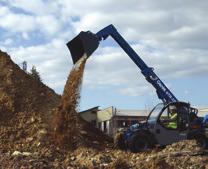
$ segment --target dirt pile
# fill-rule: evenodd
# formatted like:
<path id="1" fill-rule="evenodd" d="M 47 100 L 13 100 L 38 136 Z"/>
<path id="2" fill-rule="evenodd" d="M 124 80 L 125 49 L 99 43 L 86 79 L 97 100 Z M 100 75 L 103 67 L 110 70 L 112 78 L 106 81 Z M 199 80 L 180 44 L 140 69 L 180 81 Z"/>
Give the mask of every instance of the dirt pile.
<path id="1" fill-rule="evenodd" d="M 11 152 L 16 150 L 21 151 L 32 151 L 38 147 L 42 147 L 42 143 L 45 143 L 42 138 L 48 135 L 48 130 L 52 115 L 58 105 L 60 101 L 60 96 L 56 94 L 53 90 L 49 88 L 41 82 L 34 79 L 29 75 L 20 69 L 18 65 L 14 64 L 10 57 L 5 53 L 0 51 L 0 116 L 0 150 L 8 152 Z"/>
<path id="2" fill-rule="evenodd" d="M 116 168 L 135 169 L 162 169 L 166 168 L 175 169 L 186 169 L 190 168 L 195 169 L 208 169 L 208 152 L 204 151 L 201 151 L 194 141 L 188 141 L 182 141 L 168 146 L 164 149 L 159 149 L 151 150 L 147 152 L 143 153 L 131 153 L 128 151 L 123 151 L 110 149 L 106 149 L 103 151 L 98 151 L 94 149 L 86 148 L 81 148 L 77 150 L 70 154 L 69 158 L 73 166 L 84 168 L 94 168 L 99 169 L 97 168 L 112 169 Z"/>
<path id="3" fill-rule="evenodd" d="M 6 53 L 0 51 L 0 88 L 0 116 L 1 122 L 6 120 L 6 118 L 12 118 L 16 112 L 35 112 L 37 111 L 45 114 L 46 115 L 51 114 L 54 108 L 56 108 L 60 100 L 60 96 L 58 95 L 51 89 L 42 83 L 34 79 L 22 70 L 20 69 L 18 65 L 14 64 L 10 58 Z"/>
<path id="4" fill-rule="evenodd" d="M 201 168 L 199 169 L 205 168 L 203 169 L 208 168 L 208 153 L 206 150 L 202 150 L 197 144 L 195 140 L 186 140 L 178 142 L 177 142 L 167 146 L 163 149 L 159 150 L 154 150 L 148 153 L 142 154 L 141 154 L 139 158 L 142 161 L 138 161 L 134 163 L 136 166 L 140 166 L 141 169 L 159 169 L 168 168 L 172 169 L 191 168 L 196 169 Z M 131 159 L 134 161 L 135 159 L 136 158 Z"/>
<path id="5" fill-rule="evenodd" d="M 31 158 L 38 165 L 44 160 L 47 165 L 63 165 L 67 166 L 70 161 L 64 159 L 68 159 L 68 151 L 64 148 L 57 146 L 52 137 L 51 126 L 54 127 L 51 123 L 54 112 L 60 113 L 62 114 L 56 114 L 57 126 L 59 127 L 57 131 L 59 143 L 64 143 L 70 147 L 87 146 L 102 149 L 109 143 L 106 140 L 106 136 L 104 136 L 96 129 L 80 118 L 76 111 L 76 108 L 78 103 L 80 86 L 82 78 L 82 73 L 84 69 L 84 61 L 81 65 L 81 76 L 76 70 L 80 70 L 77 68 L 72 71 L 67 82 L 62 98 L 49 88 L 40 82 L 36 80 L 19 68 L 19 66 L 14 63 L 6 53 L 0 52 L 0 70 L 1 68 L 0 77 L 1 81 L 0 86 L 0 154 L 4 154 L 5 157 L 11 158 L 10 161 L 5 160 L 5 167 L 10 163 L 16 165 L 17 161 L 21 165 L 27 165 L 29 166 L 34 164 L 33 162 L 29 163 L 26 159 Z M 15 158 L 20 156 L 22 160 L 19 161 Z"/>
<path id="6" fill-rule="evenodd" d="M 52 115 L 55 111 L 60 101 L 60 96 L 56 94 L 53 90 L 49 88 L 41 82 L 34 79 L 29 75 L 22 70 L 11 60 L 10 56 L 5 53 L 0 51 L 0 119 L 0 154 L 4 157 L 13 157 L 13 152 L 18 152 L 17 154 L 23 153 L 25 157 L 26 156 L 30 156 L 32 154 L 37 157 L 42 157 L 50 155 L 60 153 L 56 149 L 55 145 L 51 145 L 52 141 L 49 136 L 49 127 L 51 120 Z M 7 168 L 8 161 L 5 161 L 5 167 L 0 166 L 0 168 Z"/>

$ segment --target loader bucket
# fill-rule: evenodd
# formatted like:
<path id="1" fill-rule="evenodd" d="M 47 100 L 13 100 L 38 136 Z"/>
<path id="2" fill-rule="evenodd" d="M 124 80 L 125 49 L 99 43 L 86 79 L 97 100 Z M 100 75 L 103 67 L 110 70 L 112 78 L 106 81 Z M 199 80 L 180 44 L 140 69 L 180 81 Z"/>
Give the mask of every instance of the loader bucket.
<path id="1" fill-rule="evenodd" d="M 72 58 L 74 64 L 85 54 L 86 54 L 88 58 L 97 48 L 99 44 L 99 40 L 96 36 L 96 35 L 88 31 L 89 32 L 82 32 L 84 31 L 80 32 L 78 36 L 77 36 L 73 39 L 67 43 L 67 47 L 69 48 Z"/>

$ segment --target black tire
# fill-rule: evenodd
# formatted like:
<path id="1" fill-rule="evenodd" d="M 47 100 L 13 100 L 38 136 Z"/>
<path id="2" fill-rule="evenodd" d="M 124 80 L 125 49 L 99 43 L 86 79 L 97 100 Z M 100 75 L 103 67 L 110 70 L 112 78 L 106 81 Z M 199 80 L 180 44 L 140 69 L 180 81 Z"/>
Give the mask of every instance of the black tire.
<path id="1" fill-rule="evenodd" d="M 132 150 L 130 151 L 135 153 L 139 152 L 143 152 L 149 149 L 150 147 L 150 143 L 147 136 L 144 134 L 134 134 L 129 141 L 129 149 Z"/>
<path id="2" fill-rule="evenodd" d="M 204 149 L 208 149 L 208 139 L 204 136 L 200 136 L 202 137 L 197 138 L 197 142 L 200 147 Z"/>

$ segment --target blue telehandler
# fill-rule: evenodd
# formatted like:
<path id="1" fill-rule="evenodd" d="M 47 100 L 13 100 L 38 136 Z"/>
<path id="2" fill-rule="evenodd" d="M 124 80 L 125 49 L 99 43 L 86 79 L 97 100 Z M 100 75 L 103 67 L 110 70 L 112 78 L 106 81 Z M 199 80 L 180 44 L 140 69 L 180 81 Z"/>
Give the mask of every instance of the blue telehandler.
<path id="1" fill-rule="evenodd" d="M 89 31 L 85 32 L 83 31 L 79 33 L 80 34 L 66 44 L 69 49 L 72 57 L 73 63 L 76 64 L 83 56 L 88 57 L 98 48 L 100 41 L 107 39 L 110 35 L 126 53 L 139 68 L 146 79 L 156 89 L 157 97 L 163 101 L 155 106 L 149 114 L 146 121 L 139 122 L 131 126 L 127 129 L 119 133 L 116 137 L 115 143 L 118 147 L 122 148 L 129 149 L 133 152 L 137 152 L 144 151 L 157 145 L 164 146 L 181 140 L 190 139 L 196 139 L 199 144 L 204 148 L 208 148 L 208 133 L 207 116 L 203 118 L 197 116 L 198 112 L 196 108 L 191 107 L 189 103 L 179 101 L 155 73 L 153 68 L 148 66 L 131 47 L 122 36 L 121 36 L 113 25 L 109 25 L 101 30 L 95 34 Z"/>

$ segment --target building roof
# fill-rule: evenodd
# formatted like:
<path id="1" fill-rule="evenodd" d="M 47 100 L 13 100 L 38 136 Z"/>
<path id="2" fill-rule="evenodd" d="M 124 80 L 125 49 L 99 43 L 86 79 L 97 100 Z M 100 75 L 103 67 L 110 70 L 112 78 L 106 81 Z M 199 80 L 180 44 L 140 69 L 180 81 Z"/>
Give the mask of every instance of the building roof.
<path id="1" fill-rule="evenodd" d="M 91 112 L 96 111 L 97 112 L 99 108 L 99 106 L 98 106 L 91 108 L 80 112 L 78 113 L 83 113 L 91 111 Z"/>
<path id="2" fill-rule="evenodd" d="M 148 110 L 136 110 L 122 109 L 115 109 L 115 111 L 114 115 L 119 116 L 148 116 L 149 112 Z"/>
<path id="3" fill-rule="evenodd" d="M 198 115 L 201 116 L 206 116 L 204 115 L 208 114 L 208 108 L 204 108 L 206 107 L 202 108 L 198 108 Z"/>
<path id="4" fill-rule="evenodd" d="M 208 108 L 206 107 L 202 107 L 204 108 L 198 108 L 198 110 L 203 111 L 208 111 Z"/>

